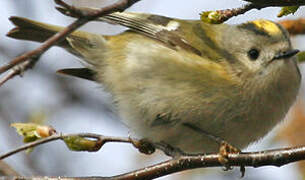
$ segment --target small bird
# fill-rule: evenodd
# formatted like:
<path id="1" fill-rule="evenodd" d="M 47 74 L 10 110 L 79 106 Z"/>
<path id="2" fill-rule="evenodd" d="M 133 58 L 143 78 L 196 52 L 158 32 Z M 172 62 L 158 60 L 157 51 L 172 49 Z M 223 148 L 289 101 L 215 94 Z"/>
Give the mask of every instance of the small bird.
<path id="1" fill-rule="evenodd" d="M 216 25 L 208 24 L 198 20 L 184 20 L 150 14 L 126 12 L 116 12 L 102 17 L 97 20 L 128 27 L 129 29 L 117 35 L 107 36 L 80 31 L 75 31 L 57 45 L 80 58 L 86 63 L 85 68 L 65 69 L 58 72 L 95 81 L 101 84 L 112 94 L 116 109 L 122 120 L 136 136 L 157 143 L 161 142 L 177 148 L 187 153 L 203 153 L 218 152 L 219 144 L 214 138 L 222 139 L 237 148 L 243 148 L 265 136 L 269 132 L 283 119 L 296 98 L 300 85 L 301 75 L 294 55 L 299 52 L 292 47 L 287 31 L 280 25 L 268 20 L 257 20 L 235 25 L 222 24 Z M 10 17 L 11 22 L 17 26 L 7 34 L 11 38 L 42 42 L 64 28 L 19 17 Z"/>

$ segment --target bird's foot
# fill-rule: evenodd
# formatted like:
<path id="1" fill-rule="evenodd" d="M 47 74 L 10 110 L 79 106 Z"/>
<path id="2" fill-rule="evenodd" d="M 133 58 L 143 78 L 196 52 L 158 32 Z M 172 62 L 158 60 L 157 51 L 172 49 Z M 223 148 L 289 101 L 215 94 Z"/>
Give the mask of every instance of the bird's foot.
<path id="1" fill-rule="evenodd" d="M 139 151 L 139 152 L 143 153 L 147 155 L 149 155 L 155 152 L 155 148 L 156 149 L 154 144 L 148 140 L 147 139 L 135 140 L 134 140 L 129 137 L 130 141 L 134 147 L 136 147 Z"/>
<path id="2" fill-rule="evenodd" d="M 230 165 L 230 161 L 228 155 L 231 154 L 237 154 L 241 153 L 241 150 L 233 146 L 225 141 L 222 141 L 220 145 L 219 152 L 220 157 L 219 155 L 218 161 L 224 166 L 224 171 L 232 170 L 232 167 Z M 241 166 L 240 169 L 241 173 L 241 177 L 244 177 L 245 173 L 245 166 Z"/>

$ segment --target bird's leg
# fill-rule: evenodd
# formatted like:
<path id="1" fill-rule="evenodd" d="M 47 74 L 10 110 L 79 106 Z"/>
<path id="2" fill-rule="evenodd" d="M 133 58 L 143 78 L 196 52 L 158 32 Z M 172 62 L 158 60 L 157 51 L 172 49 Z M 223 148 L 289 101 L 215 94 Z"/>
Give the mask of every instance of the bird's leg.
<path id="1" fill-rule="evenodd" d="M 184 123 L 183 125 L 188 128 L 201 134 L 205 136 L 219 144 L 220 148 L 219 149 L 219 155 L 218 161 L 226 168 L 223 170 L 231 170 L 230 164 L 229 160 L 228 155 L 234 153 L 232 154 L 237 154 L 241 153 L 241 150 L 235 147 L 227 142 L 223 139 L 212 134 L 207 132 L 199 127 L 193 124 L 189 123 Z M 243 177 L 245 173 L 245 168 L 246 167 L 242 166 L 240 168 L 241 173 L 241 177 Z"/>
<path id="2" fill-rule="evenodd" d="M 180 149 L 176 147 L 174 147 L 167 143 L 163 142 L 154 143 L 149 140 L 144 138 L 145 139 L 138 140 L 134 140 L 130 138 L 130 141 L 134 147 L 135 147 L 142 153 L 149 155 L 155 152 L 155 149 L 158 149 L 162 151 L 168 156 L 172 157 L 173 158 L 180 156 L 187 155 L 191 155 L 184 152 Z"/>
<path id="3" fill-rule="evenodd" d="M 194 156 L 194 154 L 190 154 L 186 153 L 179 148 L 177 147 L 172 146 L 169 144 L 165 142 L 157 142 L 159 143 L 154 143 L 156 149 L 158 149 L 162 151 L 168 156 L 172 157 L 173 158 L 181 156 Z"/>

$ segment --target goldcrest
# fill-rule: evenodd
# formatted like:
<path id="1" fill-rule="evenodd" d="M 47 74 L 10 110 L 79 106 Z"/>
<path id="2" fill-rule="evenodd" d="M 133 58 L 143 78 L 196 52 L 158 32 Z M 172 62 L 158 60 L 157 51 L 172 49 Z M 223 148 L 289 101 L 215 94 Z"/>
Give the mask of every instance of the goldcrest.
<path id="1" fill-rule="evenodd" d="M 62 73 L 93 80 L 103 85 L 112 95 L 118 113 L 123 121 L 137 137 L 145 138 L 153 142 L 162 142 L 178 148 L 187 153 L 218 152 L 219 144 L 211 136 L 221 138 L 237 148 L 243 148 L 261 138 L 283 119 L 296 98 L 299 89 L 301 78 L 295 56 L 298 51 L 293 49 L 288 34 L 285 29 L 275 22 L 264 20 L 258 20 L 236 25 L 221 24 L 217 25 L 207 24 L 199 20 L 184 20 L 149 14 L 125 12 L 105 15 L 98 20 L 129 27 L 129 30 L 115 36 L 106 36 L 80 31 L 76 31 L 70 35 L 57 45 L 79 57 L 88 64 L 85 68 L 60 70 Z M 63 28 L 42 23 L 19 17 L 11 17 L 10 20 L 17 26 L 7 34 L 12 38 L 42 42 Z"/>

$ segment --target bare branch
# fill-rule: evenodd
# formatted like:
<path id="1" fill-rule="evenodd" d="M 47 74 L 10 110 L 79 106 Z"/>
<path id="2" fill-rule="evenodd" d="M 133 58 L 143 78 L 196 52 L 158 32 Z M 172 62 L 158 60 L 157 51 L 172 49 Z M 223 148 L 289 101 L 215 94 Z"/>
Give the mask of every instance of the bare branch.
<path id="1" fill-rule="evenodd" d="M 97 151 L 106 143 L 110 142 L 114 142 L 129 143 L 133 144 L 135 140 L 133 140 L 129 138 L 122 138 L 118 137 L 106 136 L 90 133 L 79 133 L 77 134 L 69 134 L 65 135 L 59 134 L 55 134 L 51 136 L 41 139 L 35 141 L 30 143 L 28 143 L 20 147 L 1 155 L 0 156 L 0 160 L 2 160 L 19 152 L 24 151 L 30 148 L 33 148 L 42 144 L 58 140 L 65 140 L 66 138 L 73 137 L 93 138 L 100 142 L 98 142 L 99 147 L 98 147 L 93 150 L 91 149 L 86 151 Z"/>
<path id="2" fill-rule="evenodd" d="M 300 6 L 305 5 L 305 1 L 301 0 L 243 0 L 249 2 L 250 2 L 254 4 L 266 6 L 295 6 Z"/>
<path id="3" fill-rule="evenodd" d="M 245 5 L 244 7 L 238 8 L 229 9 L 225 10 L 221 10 L 217 11 L 220 15 L 221 13 L 220 20 L 222 22 L 224 22 L 233 17 L 239 15 L 246 13 L 246 12 L 251 10 L 254 9 L 260 9 L 264 7 L 253 4 L 250 3 L 250 4 Z"/>
<path id="4" fill-rule="evenodd" d="M 230 9 L 211 11 L 207 11 L 202 13 L 201 15 L 201 19 L 205 22 L 217 24 L 222 23 L 231 18 L 234 16 L 237 16 L 245 13 L 253 9 L 257 9 L 259 10 L 267 7 L 280 6 L 296 6 L 295 12 L 298 8 L 298 6 L 302 6 L 305 5 L 305 1 L 295 0 L 266 0 L 268 1 L 262 0 L 243 0 L 251 3 L 245 5 L 244 7 Z M 292 13 L 294 12 L 289 12 Z"/>
<path id="5" fill-rule="evenodd" d="M 62 7 L 56 7 L 60 9 L 62 8 L 66 10 L 67 14 L 71 14 L 71 16 L 76 17 L 82 18 L 86 18 L 88 21 L 93 20 L 104 15 L 109 14 L 113 12 L 119 11 L 123 11 L 131 6 L 136 3 L 140 1 L 141 0 L 121 0 L 116 3 L 113 4 L 102 8 L 88 11 L 87 12 L 85 8 L 79 8 L 72 6 L 69 5 L 65 3 L 61 0 L 55 0 L 56 3 Z"/>
<path id="6" fill-rule="evenodd" d="M 34 142 L 26 144 L 14 150 L 13 150 L 1 155 L 0 158 L 0 160 L 2 160 L 8 157 L 17 153 L 28 149 L 31 148 L 35 147 L 42 144 L 46 144 L 45 143 L 57 140 L 62 139 L 62 136 L 57 134 L 43 139 L 38 140 Z"/>
<path id="7" fill-rule="evenodd" d="M 191 156 L 183 156 L 173 159 L 154 165 L 122 175 L 115 176 L 116 179 L 126 179 L 133 178 L 142 179 L 144 178 L 151 179 L 186 170 L 198 168 L 213 167 L 221 167 L 222 165 L 218 160 L 220 154 L 207 154 L 209 155 Z M 305 159 L 305 147 L 298 147 L 294 148 L 289 148 L 279 149 L 264 151 L 244 153 L 236 154 L 232 153 L 228 155 L 229 165 L 233 167 L 234 166 L 240 167 L 241 166 L 254 167 L 271 166 L 275 166 L 279 167 L 285 165 L 289 163 L 294 162 Z"/>
<path id="8" fill-rule="evenodd" d="M 242 7 L 238 8 L 228 9 L 212 11 L 206 11 L 201 13 L 201 20 L 208 23 L 218 24 L 222 23 L 235 16 L 237 16 L 245 13 L 253 9 L 261 9 L 265 7 L 263 6 L 250 3 Z"/>
<path id="9" fill-rule="evenodd" d="M 55 140 L 63 140 L 70 149 L 76 151 L 87 151 L 91 152 L 100 150 L 105 143 L 112 142 L 130 143 L 140 151 L 149 154 L 154 153 L 154 148 L 158 146 L 151 143 L 151 146 L 147 146 L 147 141 L 135 140 L 128 138 L 115 137 L 89 133 L 83 133 L 62 135 L 61 133 L 56 133 L 55 129 L 51 128 L 52 132 L 49 136 L 24 145 L 16 149 L 6 153 L 0 156 L 0 160 L 1 160 L 17 153 Z M 151 179 L 186 170 L 198 168 L 215 167 L 221 167 L 225 164 L 221 160 L 224 156 L 220 153 L 197 155 L 190 155 L 183 153 L 167 161 L 127 173 L 111 177 L 107 178 L 113 179 Z M 287 148 L 254 152 L 227 152 L 226 156 L 227 162 L 225 163 L 226 167 L 242 167 L 243 173 L 245 166 L 251 167 L 272 166 L 280 166 L 301 160 L 305 160 L 305 146 L 301 147 Z M 18 133 L 27 134 L 24 127 L 28 124 L 15 124 Z M 36 127 L 36 131 L 40 131 L 45 129 Z M 94 141 L 86 139 L 81 139 L 84 138 L 94 139 Z M 143 147 L 150 147 L 143 150 Z M 51 129 L 46 128 L 47 132 Z M 108 177 L 97 177 L 100 178 L 106 178 Z"/>
<path id="10" fill-rule="evenodd" d="M 205 155 L 183 156 L 177 157 L 167 161 L 137 170 L 124 174 L 116 176 L 110 177 L 82 177 L 85 179 L 114 179 L 118 180 L 127 179 L 149 179 L 161 177 L 167 175 L 174 173 L 197 168 L 216 167 L 222 167 L 221 161 L 219 163 L 220 154 L 207 154 Z M 238 154 L 232 153 L 228 154 L 228 165 L 237 167 L 244 166 L 251 167 L 274 166 L 278 167 L 294 162 L 301 160 L 305 160 L 305 146 L 302 147 L 286 148 L 255 152 L 240 153 Z M 129 138 L 117 138 L 98 135 L 88 133 L 90 134 L 77 134 L 61 136 L 62 135 L 53 136 L 43 139 L 38 142 L 31 143 L 26 145 L 28 148 L 33 147 L 38 145 L 65 137 L 70 136 L 78 136 L 96 138 L 101 138 L 105 140 L 105 142 L 124 142 L 131 143 Z M 25 146 L 19 149 L 18 147 L 19 151 L 26 149 Z M 6 155 L 1 155 L 0 159 L 4 157 L 9 157 Z M 80 179 L 71 177 L 70 179 Z M 26 178 L 26 179 L 31 179 L 35 177 Z M 6 153 L 11 155 L 14 153 Z M 14 151 L 15 153 L 18 151 Z"/>
<path id="11" fill-rule="evenodd" d="M 20 64 L 17 65 L 10 69 L 12 70 L 6 75 L 0 79 L 0 87 L 7 81 L 14 77 L 14 76 L 18 75 L 22 76 L 23 72 L 27 71 L 26 70 L 31 68 L 34 67 L 34 66 L 39 59 L 39 57 L 34 58 L 28 59 Z"/>

